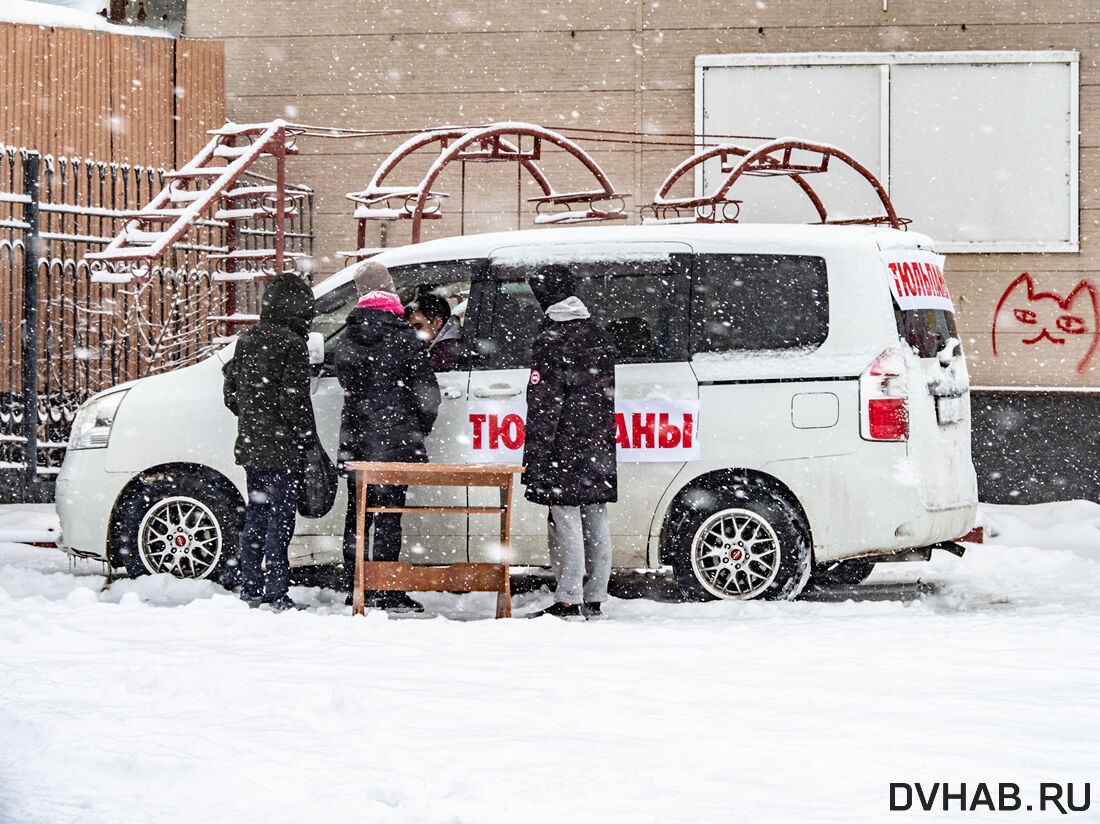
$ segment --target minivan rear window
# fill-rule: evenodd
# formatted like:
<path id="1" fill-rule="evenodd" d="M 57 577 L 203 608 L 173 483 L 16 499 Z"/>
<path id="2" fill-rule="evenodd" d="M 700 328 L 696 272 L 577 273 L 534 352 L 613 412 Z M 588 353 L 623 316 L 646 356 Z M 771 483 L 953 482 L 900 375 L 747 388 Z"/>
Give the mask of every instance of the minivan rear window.
<path id="1" fill-rule="evenodd" d="M 945 348 L 949 339 L 958 340 L 957 328 L 953 312 L 940 309 L 901 310 L 895 302 L 894 308 L 897 325 L 900 338 L 906 341 L 918 356 L 924 358 L 934 357 Z"/>
<path id="2" fill-rule="evenodd" d="M 692 353 L 755 350 L 775 350 L 819 347 L 827 338 L 829 314 L 826 265 L 823 258 L 814 256 L 751 254 L 702 254 L 696 256 L 692 280 L 690 330 L 690 344 Z"/>

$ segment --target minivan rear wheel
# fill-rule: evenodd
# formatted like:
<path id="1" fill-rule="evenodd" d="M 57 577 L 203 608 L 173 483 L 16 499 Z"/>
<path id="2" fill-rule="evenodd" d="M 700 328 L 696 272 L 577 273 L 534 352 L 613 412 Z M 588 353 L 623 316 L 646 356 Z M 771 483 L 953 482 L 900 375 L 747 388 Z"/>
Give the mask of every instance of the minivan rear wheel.
<path id="1" fill-rule="evenodd" d="M 239 519 L 235 517 L 235 509 L 218 488 L 193 476 L 181 475 L 164 477 L 141 484 L 119 508 L 114 533 L 115 552 L 131 576 L 167 573 L 179 578 L 210 579 L 226 583 L 235 567 L 240 537 Z"/>
<path id="2" fill-rule="evenodd" d="M 806 527 L 799 513 L 784 497 L 758 485 L 748 482 L 716 490 L 701 490 L 696 494 L 689 494 L 670 523 L 669 536 L 672 564 L 679 586 L 687 597 L 697 600 L 725 599 L 736 600 L 790 600 L 800 593 L 809 578 L 812 550 Z"/>

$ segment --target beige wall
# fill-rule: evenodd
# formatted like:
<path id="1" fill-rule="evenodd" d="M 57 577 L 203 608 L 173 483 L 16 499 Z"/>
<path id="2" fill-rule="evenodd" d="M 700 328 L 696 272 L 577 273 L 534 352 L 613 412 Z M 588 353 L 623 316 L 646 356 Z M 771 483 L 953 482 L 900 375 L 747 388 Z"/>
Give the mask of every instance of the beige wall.
<path id="1" fill-rule="evenodd" d="M 881 0 L 686 0 L 536 3 L 529 0 L 463 3 L 458 0 L 237 0 L 188 0 L 187 36 L 225 40 L 229 116 L 239 122 L 280 118 L 320 125 L 417 129 L 445 124 L 524 120 L 554 128 L 564 126 L 657 133 L 690 133 L 694 124 L 694 59 L 698 54 L 808 51 L 1076 50 L 1080 52 L 1081 253 L 954 255 L 948 260 L 949 279 L 976 384 L 1100 387 L 1100 351 L 1086 359 L 1092 334 L 1075 336 L 1065 344 L 1023 343 L 1025 332 L 1010 322 L 998 325 L 998 353 L 992 354 L 993 313 L 1008 287 L 1024 272 L 1031 272 L 1036 290 L 1067 298 L 1082 281 L 1100 290 L 1100 9 L 1095 0 L 951 0 L 889 0 L 885 12 Z M 334 251 L 354 248 L 355 226 L 345 193 L 364 187 L 377 164 L 400 138 L 310 142 L 291 166 L 292 177 L 317 189 L 316 225 L 321 272 L 332 272 L 339 264 Z M 690 151 L 680 148 L 585 144 L 620 190 L 634 193 L 633 203 L 648 201 L 669 169 Z M 467 231 L 515 227 L 515 170 L 475 169 L 468 190 Z M 546 162 L 557 190 L 588 185 L 571 164 Z M 428 237 L 458 231 L 456 218 L 432 224 Z M 458 176 L 452 172 L 439 187 L 458 198 Z M 1084 299 L 1090 333 L 1096 328 L 1088 290 L 1077 291 Z M 392 243 L 406 239 L 406 226 L 391 230 Z M 1016 292 L 1005 301 L 1005 312 L 1023 292 Z"/>

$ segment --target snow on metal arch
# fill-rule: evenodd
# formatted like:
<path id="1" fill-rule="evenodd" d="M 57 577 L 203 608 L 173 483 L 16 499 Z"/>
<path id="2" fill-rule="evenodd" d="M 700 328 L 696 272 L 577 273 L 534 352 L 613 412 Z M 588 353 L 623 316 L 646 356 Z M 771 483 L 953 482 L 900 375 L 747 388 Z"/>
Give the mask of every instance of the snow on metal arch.
<path id="1" fill-rule="evenodd" d="M 523 122 L 502 122 L 483 127 L 445 129 L 422 133 L 408 140 L 392 152 L 381 165 L 364 191 L 347 195 L 350 199 L 368 206 L 396 197 L 406 198 L 404 209 L 396 213 L 386 209 L 377 219 L 407 218 L 412 221 L 411 243 L 420 242 L 422 219 L 438 216 L 438 208 L 429 208 L 429 200 L 446 195 L 432 191 L 432 186 L 451 161 L 489 162 L 516 162 L 530 174 L 543 192 L 541 197 L 531 198 L 539 208 L 548 203 L 566 206 L 569 211 L 572 204 L 587 203 L 591 207 L 599 200 L 618 200 L 618 207 L 602 210 L 591 208 L 583 212 L 569 212 L 572 222 L 626 218 L 622 200 L 627 196 L 616 192 L 608 176 L 589 154 L 572 140 L 543 127 Z M 576 158 L 598 183 L 600 189 L 564 194 L 557 193 L 538 165 L 542 141 L 552 144 Z M 402 161 L 417 151 L 434 143 L 442 143 L 440 153 L 417 186 L 404 188 L 385 187 L 384 181 Z M 521 146 L 524 137 L 532 138 L 535 144 L 526 153 Z M 367 213 L 357 210 L 357 217 L 368 218 Z M 363 231 L 361 222 L 361 253 Z"/>
<path id="2" fill-rule="evenodd" d="M 666 220 L 669 212 L 679 215 L 679 209 L 692 209 L 696 221 L 715 222 L 737 222 L 741 201 L 728 199 L 728 192 L 741 176 L 783 176 L 792 178 L 814 206 L 821 223 L 852 224 L 888 224 L 897 230 L 911 221 L 898 217 L 888 194 L 872 172 L 838 147 L 796 138 L 780 138 L 766 143 L 753 150 L 728 144 L 711 147 L 701 151 L 679 164 L 666 178 L 659 188 L 653 202 L 643 207 L 659 220 Z M 877 195 L 885 213 L 880 216 L 836 220 L 830 221 L 825 205 L 805 176 L 829 171 L 829 158 L 836 158 L 865 179 Z M 724 177 L 714 191 L 701 197 L 669 198 L 668 194 L 672 188 L 687 172 L 716 157 L 721 159 Z M 794 152 L 813 152 L 820 156 L 820 163 L 813 165 L 796 163 Z M 734 166 L 726 168 L 731 155 L 740 158 Z M 726 209 L 731 205 L 735 207 L 732 218 Z"/>

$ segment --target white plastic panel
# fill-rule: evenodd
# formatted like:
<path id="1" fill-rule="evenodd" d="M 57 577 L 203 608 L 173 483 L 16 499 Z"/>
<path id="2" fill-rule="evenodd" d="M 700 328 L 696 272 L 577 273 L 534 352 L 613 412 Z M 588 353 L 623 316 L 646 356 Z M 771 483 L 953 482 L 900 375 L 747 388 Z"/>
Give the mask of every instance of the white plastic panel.
<path id="1" fill-rule="evenodd" d="M 696 58 L 696 129 L 700 135 L 725 134 L 802 137 L 838 146 L 877 175 L 890 194 L 899 215 L 914 219 L 913 228 L 933 236 L 940 251 L 1003 252 L 1077 251 L 1079 247 L 1078 202 L 1079 57 L 1076 52 L 1059 51 L 1007 52 L 811 53 L 706 55 Z M 814 220 L 812 209 L 788 181 L 757 179 L 737 184 L 733 195 L 745 194 L 744 222 Z M 863 181 L 847 174 L 838 183 L 821 176 L 807 178 L 820 192 L 832 219 L 882 213 Z M 697 193 L 713 190 L 719 171 L 712 164 L 697 179 Z"/>
<path id="2" fill-rule="evenodd" d="M 1071 124 L 1071 66 L 1067 63 L 1010 63 L 1006 64 L 897 65 L 891 68 L 891 195 L 898 209 L 939 242 L 939 249 L 965 249 L 971 244 L 994 244 L 1031 249 L 1044 244 L 1076 248 L 1076 198 L 1071 199 L 1070 180 L 1076 181 L 1074 120 Z"/>
<path id="3" fill-rule="evenodd" d="M 801 137 L 838 146 L 880 177 L 883 166 L 879 103 L 881 70 L 876 66 L 763 66 L 714 68 L 707 71 L 702 133 L 723 134 Z M 746 177 L 736 183 L 730 194 L 745 201 L 741 219 L 747 222 L 807 222 L 818 219 L 815 209 L 793 181 L 782 179 Z M 832 172 L 808 177 L 833 217 L 849 217 L 882 213 L 878 201 L 864 181 L 853 173 Z M 723 177 L 715 160 L 707 163 L 703 176 L 703 191 L 711 192 Z M 747 141 L 732 141 L 745 146 Z"/>

